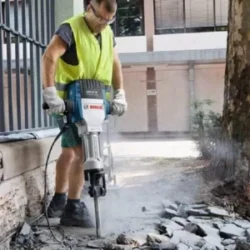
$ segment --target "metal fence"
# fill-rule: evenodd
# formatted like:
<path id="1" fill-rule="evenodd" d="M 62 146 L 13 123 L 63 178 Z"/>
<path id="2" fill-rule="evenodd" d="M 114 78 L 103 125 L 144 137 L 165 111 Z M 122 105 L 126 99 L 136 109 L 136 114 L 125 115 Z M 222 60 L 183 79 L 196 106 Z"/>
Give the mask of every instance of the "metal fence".
<path id="1" fill-rule="evenodd" d="M 0 7 L 0 99 L 0 135 L 17 131 L 38 129 L 53 126 L 53 120 L 41 109 L 43 100 L 42 95 L 42 84 L 40 63 L 42 54 L 51 37 L 55 27 L 54 14 L 54 0 L 6 0 L 1 2 Z"/>

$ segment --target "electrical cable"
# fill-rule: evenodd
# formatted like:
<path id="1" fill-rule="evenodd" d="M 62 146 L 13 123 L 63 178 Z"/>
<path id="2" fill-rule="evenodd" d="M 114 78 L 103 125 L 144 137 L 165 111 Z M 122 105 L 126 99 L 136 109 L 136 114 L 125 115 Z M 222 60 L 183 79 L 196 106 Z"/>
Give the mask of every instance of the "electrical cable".
<path id="1" fill-rule="evenodd" d="M 51 227 L 48 216 L 47 209 L 47 205 L 46 207 L 47 201 L 47 171 L 49 163 L 49 159 L 53 148 L 56 142 L 64 132 L 66 132 L 69 127 L 66 124 L 61 130 L 59 134 L 57 135 L 52 144 L 50 148 L 49 152 L 47 156 L 45 167 L 44 178 L 44 215 L 46 219 L 48 226 L 49 229 L 51 234 L 56 241 L 65 245 L 64 239 L 64 235 L 63 237 L 63 240 L 59 240 L 55 235 L 52 230 Z"/>

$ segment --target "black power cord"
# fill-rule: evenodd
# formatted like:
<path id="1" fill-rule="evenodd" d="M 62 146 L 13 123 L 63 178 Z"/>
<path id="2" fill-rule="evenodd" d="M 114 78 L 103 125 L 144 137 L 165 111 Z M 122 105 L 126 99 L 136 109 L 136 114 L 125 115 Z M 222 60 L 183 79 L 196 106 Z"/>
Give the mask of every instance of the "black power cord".
<path id="1" fill-rule="evenodd" d="M 57 239 L 57 238 L 53 232 L 51 228 L 51 227 L 48 216 L 47 211 L 47 177 L 47 171 L 49 163 L 49 159 L 53 148 L 56 142 L 60 137 L 63 133 L 67 131 L 69 127 L 66 124 L 61 130 L 59 134 L 57 135 L 52 144 L 50 148 L 49 152 L 47 156 L 46 165 L 45 163 L 44 181 L 44 215 L 46 219 L 48 226 L 49 229 L 51 234 L 56 241 L 65 245 L 64 239 L 62 240 Z"/>

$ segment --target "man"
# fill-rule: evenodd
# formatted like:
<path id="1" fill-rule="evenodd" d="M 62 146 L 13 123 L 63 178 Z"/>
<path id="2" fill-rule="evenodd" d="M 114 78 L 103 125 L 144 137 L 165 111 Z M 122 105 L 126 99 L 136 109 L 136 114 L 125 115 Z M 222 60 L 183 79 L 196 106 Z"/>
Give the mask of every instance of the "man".
<path id="1" fill-rule="evenodd" d="M 61 24 L 52 38 L 43 56 L 42 62 L 43 82 L 44 89 L 43 93 L 45 101 L 49 107 L 49 112 L 55 114 L 61 114 L 65 109 L 65 105 L 63 99 L 65 95 L 64 87 L 68 83 L 78 79 L 93 79 L 98 80 L 107 85 L 112 84 L 114 91 L 114 96 L 112 102 L 114 109 L 113 115 L 121 116 L 127 110 L 127 106 L 123 84 L 123 79 L 120 61 L 114 47 L 115 43 L 113 33 L 109 25 L 114 21 L 117 8 L 116 0 L 91 0 L 87 8 L 85 13 L 70 18 Z M 66 133 L 62 135 L 62 152 L 57 162 L 56 171 L 56 180 L 55 193 L 51 202 L 48 208 L 48 213 L 49 217 L 61 217 L 60 223 L 65 226 L 93 227 L 93 224 L 86 206 L 80 199 L 82 190 L 84 183 L 83 158 L 83 149 L 81 147 L 81 139 L 75 136 L 77 132 L 76 126 L 72 126 Z"/>

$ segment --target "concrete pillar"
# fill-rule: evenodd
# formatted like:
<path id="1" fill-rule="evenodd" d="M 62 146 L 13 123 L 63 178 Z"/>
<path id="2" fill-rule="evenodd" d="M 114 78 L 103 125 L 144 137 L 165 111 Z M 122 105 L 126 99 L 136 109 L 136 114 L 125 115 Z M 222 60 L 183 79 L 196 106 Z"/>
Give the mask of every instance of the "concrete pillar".
<path id="1" fill-rule="evenodd" d="M 192 118 L 194 114 L 194 111 L 192 105 L 194 103 L 195 99 L 195 75 L 194 64 L 193 62 L 189 62 L 189 67 L 188 71 L 189 79 L 189 94 L 190 112 L 189 116 L 190 116 L 189 122 L 189 126 L 190 132 L 192 129 Z"/>
<path id="2" fill-rule="evenodd" d="M 150 67 L 151 68 L 147 68 L 147 92 L 151 93 L 147 95 L 148 115 L 148 131 L 152 133 L 154 133 L 158 132 L 158 124 L 157 109 L 157 105 L 156 82 L 155 69 Z"/>
<path id="3" fill-rule="evenodd" d="M 144 0 L 144 18 L 145 34 L 147 38 L 147 51 L 153 51 L 153 37 L 155 33 L 155 29 L 154 12 L 154 1 L 152 0 Z"/>
<path id="4" fill-rule="evenodd" d="M 81 13 L 84 11 L 84 1 L 82 0 L 55 0 L 55 26 L 58 27 L 61 23 L 62 22 L 68 18 Z"/>

